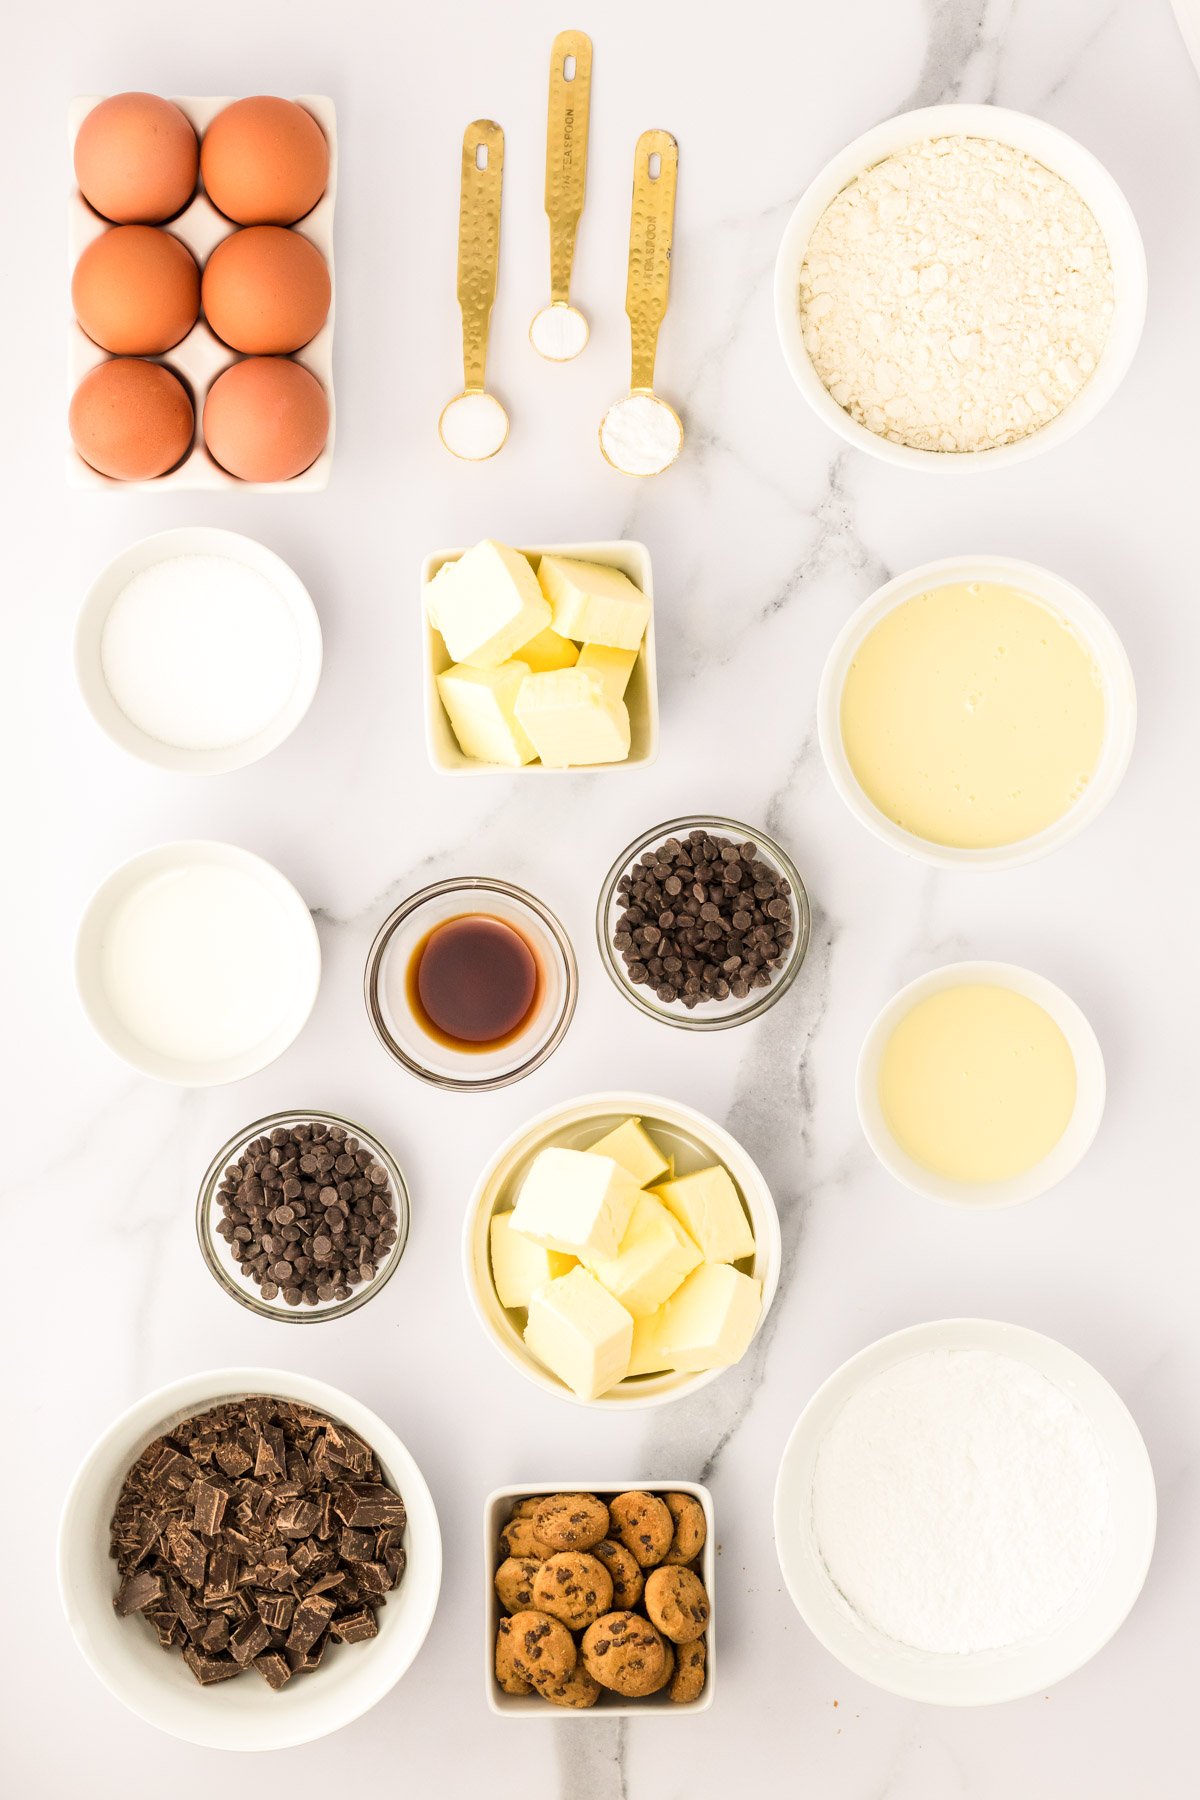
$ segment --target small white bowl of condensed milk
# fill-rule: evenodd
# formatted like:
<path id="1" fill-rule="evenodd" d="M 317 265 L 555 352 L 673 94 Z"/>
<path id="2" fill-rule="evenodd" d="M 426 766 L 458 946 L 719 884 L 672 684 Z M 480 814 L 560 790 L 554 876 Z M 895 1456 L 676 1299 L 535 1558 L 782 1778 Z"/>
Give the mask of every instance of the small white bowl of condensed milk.
<path id="1" fill-rule="evenodd" d="M 856 1076 L 856 1108 L 868 1143 L 889 1174 L 913 1191 L 946 1203 L 979 1209 L 1015 1205 L 1048 1191 L 1074 1170 L 1089 1148 L 1102 1122 L 1106 1091 L 1103 1056 L 1093 1029 L 1077 1004 L 1049 979 L 1031 970 L 1001 962 L 970 961 L 943 966 L 906 985 L 881 1010 L 864 1039 Z"/>
<path id="2" fill-rule="evenodd" d="M 837 637 L 824 668 L 818 698 L 818 728 L 822 752 L 834 786 L 853 814 L 882 841 L 928 863 L 957 868 L 1007 868 L 1038 859 L 1077 834 L 1098 815 L 1117 789 L 1132 753 L 1137 712 L 1132 672 L 1118 634 L 1100 609 L 1074 585 L 1035 565 L 1007 557 L 971 556 L 928 563 L 888 582 L 860 606 Z"/>

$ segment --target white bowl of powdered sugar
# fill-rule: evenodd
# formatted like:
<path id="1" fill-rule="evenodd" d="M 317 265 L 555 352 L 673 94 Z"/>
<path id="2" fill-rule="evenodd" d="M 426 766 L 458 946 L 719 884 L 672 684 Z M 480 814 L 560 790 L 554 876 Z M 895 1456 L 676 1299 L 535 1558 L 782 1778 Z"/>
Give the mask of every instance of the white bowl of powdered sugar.
<path id="1" fill-rule="evenodd" d="M 844 148 L 809 185 L 786 226 L 775 270 L 775 313 L 783 354 L 795 382 L 817 415 L 854 446 L 899 466 L 961 472 L 1020 461 L 1060 443 L 1096 415 L 1119 385 L 1138 346 L 1146 308 L 1146 261 L 1138 227 L 1124 195 L 1108 171 L 1080 143 L 1038 118 L 993 106 L 957 103 L 914 110 L 883 122 Z"/>
<path id="2" fill-rule="evenodd" d="M 147 763 L 176 772 L 213 774 L 244 767 L 274 750 L 301 722 L 317 689 L 322 663 L 321 628 L 310 596 L 291 568 L 268 548 L 238 533 L 207 527 L 184 527 L 139 540 L 114 559 L 95 580 L 80 610 L 75 643 L 76 674 L 83 697 L 97 723 L 115 743 Z"/>
<path id="3" fill-rule="evenodd" d="M 1076 1353 L 1034 1331 L 994 1321 L 963 1319 L 922 1324 L 879 1340 L 850 1359 L 822 1385 L 800 1416 L 783 1455 L 775 1496 L 775 1544 L 791 1597 L 817 1639 L 850 1670 L 889 1692 L 935 1704 L 979 1706 L 1043 1691 L 1087 1662 L 1118 1629 L 1141 1592 L 1155 1540 L 1156 1502 L 1153 1473 L 1137 1426 L 1111 1386 Z"/>

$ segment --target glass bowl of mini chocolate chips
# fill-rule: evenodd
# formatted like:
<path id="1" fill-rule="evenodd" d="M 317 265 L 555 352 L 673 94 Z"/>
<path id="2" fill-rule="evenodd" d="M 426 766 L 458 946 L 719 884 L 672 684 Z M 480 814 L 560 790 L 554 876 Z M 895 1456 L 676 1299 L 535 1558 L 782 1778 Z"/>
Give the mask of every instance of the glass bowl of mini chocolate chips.
<path id="1" fill-rule="evenodd" d="M 804 884 L 788 853 L 765 834 L 730 818 L 691 816 L 670 820 L 644 833 L 617 857 L 603 884 L 597 911 L 597 938 L 603 964 L 617 988 L 640 1011 L 666 1024 L 692 1030 L 711 1031 L 747 1023 L 774 1005 L 793 983 L 807 952 L 811 927 L 810 905 Z"/>
<path id="2" fill-rule="evenodd" d="M 205 1262 L 224 1291 L 258 1316 L 303 1324 L 339 1318 L 361 1307 L 387 1283 L 403 1255 L 409 1227 L 409 1198 L 402 1172 L 389 1151 L 366 1129 L 333 1113 L 290 1110 L 259 1119 L 231 1138 L 214 1157 L 201 1184 L 197 1206 L 197 1233 Z"/>

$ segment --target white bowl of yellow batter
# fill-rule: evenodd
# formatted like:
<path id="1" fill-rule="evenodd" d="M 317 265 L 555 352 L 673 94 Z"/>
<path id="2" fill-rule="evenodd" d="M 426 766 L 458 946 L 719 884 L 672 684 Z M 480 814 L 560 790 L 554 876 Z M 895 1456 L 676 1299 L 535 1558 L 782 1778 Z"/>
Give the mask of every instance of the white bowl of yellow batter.
<path id="1" fill-rule="evenodd" d="M 906 985 L 881 1010 L 863 1041 L 856 1076 L 856 1101 L 861 1127 L 878 1160 L 910 1190 L 945 1203 L 975 1208 L 996 1208 L 1021 1203 L 1050 1190 L 1074 1170 L 1093 1142 L 1103 1115 L 1106 1091 L 1104 1060 L 1093 1029 L 1076 1003 L 1050 980 L 1018 965 L 971 960 L 943 966 Z"/>
<path id="2" fill-rule="evenodd" d="M 928 863 L 957 868 L 1008 868 L 1038 859 L 1075 836 L 1100 813 L 1120 784 L 1132 752 L 1136 721 L 1134 680 L 1122 643 L 1107 617 L 1078 588 L 1046 569 L 1014 558 L 970 555 L 925 564 L 888 582 L 859 607 L 839 634 L 827 658 L 818 695 L 818 729 L 822 752 L 834 786 L 852 813 L 881 841 Z"/>

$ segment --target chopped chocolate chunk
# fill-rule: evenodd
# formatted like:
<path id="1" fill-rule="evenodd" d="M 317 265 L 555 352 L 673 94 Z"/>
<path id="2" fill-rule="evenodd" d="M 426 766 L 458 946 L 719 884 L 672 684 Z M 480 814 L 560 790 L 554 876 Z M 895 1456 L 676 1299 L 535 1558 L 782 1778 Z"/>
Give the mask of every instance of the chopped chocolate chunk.
<path id="1" fill-rule="evenodd" d="M 378 1623 L 374 1614 L 369 1607 L 364 1606 L 359 1610 L 332 1620 L 329 1629 L 334 1637 L 345 1643 L 355 1643 L 376 1636 L 378 1632 Z"/>
<path id="2" fill-rule="evenodd" d="M 274 1691 L 282 1689 L 291 1678 L 293 1672 L 287 1659 L 277 1651 L 272 1651 L 256 1658 L 252 1665 Z"/>
<path id="3" fill-rule="evenodd" d="M 327 1625 L 335 1610 L 335 1601 L 323 1595 L 306 1595 L 296 1609 L 287 1641 L 287 1648 L 292 1651 L 307 1654 Z"/>
<path id="4" fill-rule="evenodd" d="M 219 1529 L 228 1499 L 228 1491 L 207 1480 L 199 1480 L 193 1486 L 193 1530 L 204 1536 L 214 1536 Z"/>
<path id="5" fill-rule="evenodd" d="M 164 1595 L 164 1584 L 160 1577 L 145 1570 L 139 1570 L 123 1582 L 113 1603 L 119 1616 L 124 1617 L 135 1611 L 144 1611 L 155 1605 Z"/>
<path id="6" fill-rule="evenodd" d="M 275 1528 L 284 1537 L 307 1538 L 314 1532 L 320 1517 L 320 1510 L 314 1501 L 304 1498 L 295 1498 L 281 1507 L 276 1515 Z"/>
<path id="7" fill-rule="evenodd" d="M 240 1671 L 239 1664 L 228 1657 L 206 1657 L 192 1645 L 184 1645 L 182 1654 L 198 1683 L 202 1685 L 210 1685 L 238 1675 Z"/>
<path id="8" fill-rule="evenodd" d="M 229 1638 L 229 1650 L 240 1665 L 244 1666 L 269 1648 L 270 1634 L 267 1627 L 259 1617 L 243 1620 Z"/>

